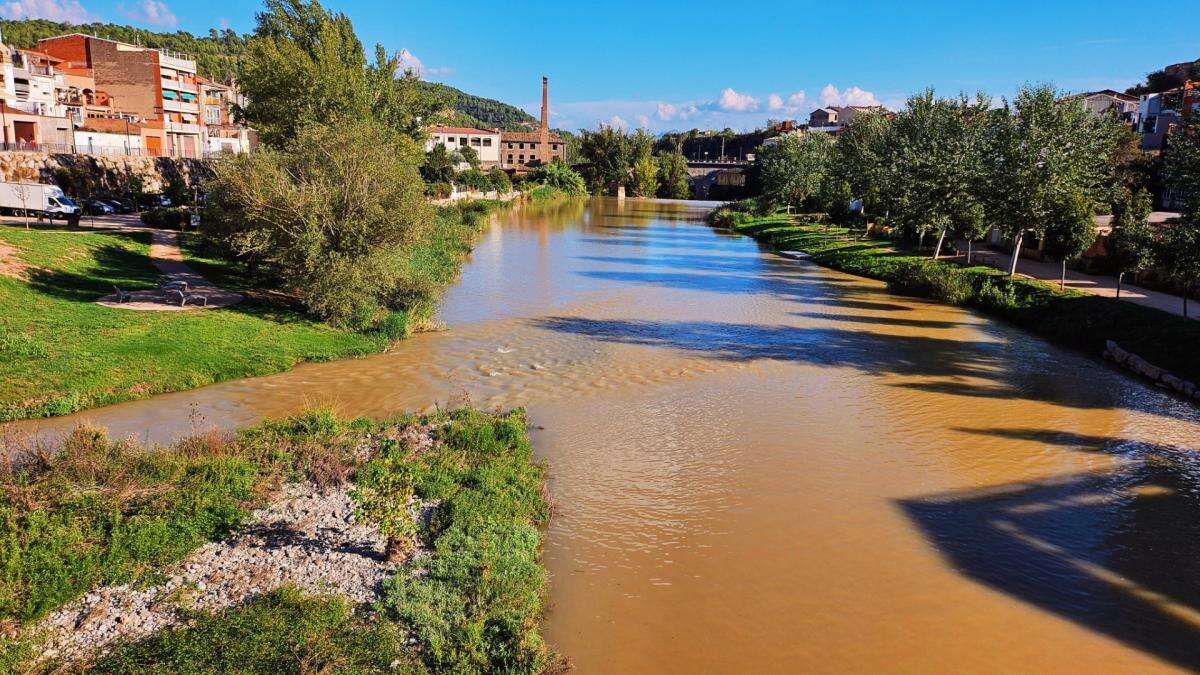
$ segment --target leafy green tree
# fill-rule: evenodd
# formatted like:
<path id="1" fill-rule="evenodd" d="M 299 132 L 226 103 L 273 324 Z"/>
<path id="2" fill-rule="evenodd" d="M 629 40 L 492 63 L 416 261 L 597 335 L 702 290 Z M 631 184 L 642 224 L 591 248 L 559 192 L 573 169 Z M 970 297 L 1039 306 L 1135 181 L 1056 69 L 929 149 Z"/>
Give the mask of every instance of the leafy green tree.
<path id="1" fill-rule="evenodd" d="M 456 156 L 448 150 L 444 144 L 437 143 L 425 156 L 420 169 L 421 174 L 428 183 L 449 183 L 453 181 L 454 171 L 457 161 Z"/>
<path id="2" fill-rule="evenodd" d="M 1063 195 L 1079 194 L 1091 205 L 1111 199 L 1116 182 L 1114 161 L 1121 135 L 1120 125 L 1110 117 L 1093 115 L 1079 105 L 1059 105 L 1056 91 L 1049 84 L 1035 87 L 1024 87 L 1013 102 L 989 114 L 986 140 L 988 169 L 982 184 L 982 196 L 988 221 L 1010 236 L 1015 246 L 1008 274 L 1015 274 L 1025 233 L 1031 230 L 1044 235 L 1061 205 Z"/>
<path id="3" fill-rule="evenodd" d="M 581 144 L 581 155 L 589 165 L 587 171 L 587 182 L 593 193 L 600 194 L 615 194 L 617 187 L 625 184 L 630 174 L 632 151 L 629 138 L 622 130 L 609 126 L 603 126 L 597 131 L 584 131 Z"/>
<path id="4" fill-rule="evenodd" d="M 421 283 L 409 262 L 408 248 L 422 238 L 434 220 L 423 196 L 423 184 L 416 168 L 421 152 L 415 141 L 368 117 L 331 120 L 328 124 L 309 124 L 281 149 L 266 148 L 254 153 L 220 159 L 209 187 L 204 219 L 206 235 L 228 252 L 247 261 L 252 270 L 270 284 L 294 295 L 311 314 L 338 324 L 359 328 L 370 326 L 383 309 L 403 308 L 410 290 Z"/>
<path id="5" fill-rule="evenodd" d="M 512 188 L 512 182 L 508 173 L 498 167 L 494 167 L 487 173 L 491 189 L 503 194 L 511 192 Z"/>
<path id="6" fill-rule="evenodd" d="M 1044 250 L 1052 258 L 1060 261 L 1061 267 L 1060 288 L 1065 289 L 1066 266 L 1068 261 L 1078 258 L 1095 242 L 1097 236 L 1093 215 L 1092 205 L 1081 193 L 1072 193 L 1063 197 L 1051 214 L 1044 240 Z"/>
<path id="7" fill-rule="evenodd" d="M 1116 298 L 1120 298 L 1124 276 L 1128 273 L 1135 273 L 1152 267 L 1156 260 L 1156 244 L 1153 230 L 1148 221 L 1148 217 L 1151 212 L 1151 199 L 1148 193 L 1142 190 L 1126 199 L 1119 208 L 1114 209 L 1113 227 L 1106 243 L 1107 256 L 1117 274 Z"/>
<path id="8" fill-rule="evenodd" d="M 1183 315 L 1188 316 L 1189 296 L 1194 289 L 1197 281 L 1200 277 L 1200 222 L 1193 216 L 1186 217 L 1180 222 L 1165 227 L 1158 251 L 1158 257 L 1167 272 L 1179 285 L 1182 291 Z"/>
<path id="9" fill-rule="evenodd" d="M 677 151 L 660 151 L 657 156 L 658 166 L 659 197 L 671 199 L 687 199 L 691 194 L 687 162 L 683 155 Z"/>
<path id="10" fill-rule="evenodd" d="M 983 168 L 983 128 L 990 102 L 983 94 L 972 101 L 963 96 L 956 99 L 937 98 L 931 88 L 909 98 L 905 109 L 888 125 L 886 141 L 881 152 L 889 170 L 880 188 L 889 210 L 891 222 L 922 240 L 929 233 L 938 232 L 934 258 L 938 258 L 950 227 L 979 201 L 977 193 Z"/>
<path id="11" fill-rule="evenodd" d="M 862 200 L 864 214 L 874 214 L 882 209 L 882 196 L 888 168 L 885 163 L 890 123 L 883 114 L 865 113 L 855 115 L 836 141 L 834 155 L 830 168 L 831 173 L 837 181 L 847 183 L 853 196 Z"/>
<path id="12" fill-rule="evenodd" d="M 802 208 L 809 199 L 820 194 L 832 153 L 833 140 L 825 133 L 809 133 L 802 136 L 791 134 L 780 136 L 778 142 L 762 147 L 755 160 L 761 175 L 764 199 L 773 206 L 790 206 Z"/>
<path id="13" fill-rule="evenodd" d="M 479 170 L 481 164 L 478 152 L 469 146 L 464 146 L 458 149 L 458 153 L 461 157 L 463 162 L 469 165 L 470 169 Z"/>
<path id="14" fill-rule="evenodd" d="M 632 169 L 632 192 L 635 197 L 655 197 L 659 189 L 658 174 L 659 167 L 658 163 L 653 156 L 647 155 L 636 160 Z"/>
<path id="15" fill-rule="evenodd" d="M 1200 216 L 1200 117 L 1193 115 L 1186 124 L 1170 137 L 1170 142 L 1165 154 L 1165 169 L 1168 185 L 1176 191 L 1183 204 L 1184 213 L 1193 220 Z"/>
<path id="16" fill-rule="evenodd" d="M 248 101 L 238 112 L 239 116 L 259 131 L 264 144 L 278 148 L 286 146 L 303 126 L 328 120 L 373 117 L 395 130 L 415 138 L 422 137 L 422 120 L 444 103 L 417 86 L 414 74 L 400 74 L 400 55 L 388 56 L 382 46 L 376 46 L 374 63 L 370 64 L 349 19 L 343 14 L 329 12 L 316 0 L 266 0 L 266 10 L 257 15 L 257 27 L 241 64 L 239 84 Z"/>
<path id="17" fill-rule="evenodd" d="M 967 264 L 971 264 L 973 257 L 973 249 L 975 243 L 984 239 L 990 229 L 985 219 L 983 205 L 976 201 L 966 204 L 963 208 L 956 211 L 953 227 L 966 241 L 968 246 L 967 253 Z"/>

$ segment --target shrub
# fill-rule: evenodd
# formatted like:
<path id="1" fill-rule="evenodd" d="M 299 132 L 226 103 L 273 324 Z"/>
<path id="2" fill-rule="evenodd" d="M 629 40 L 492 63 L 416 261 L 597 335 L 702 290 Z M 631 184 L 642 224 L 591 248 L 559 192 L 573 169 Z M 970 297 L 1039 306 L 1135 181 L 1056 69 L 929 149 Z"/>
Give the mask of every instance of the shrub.
<path id="1" fill-rule="evenodd" d="M 503 194 L 511 191 L 513 187 L 512 181 L 508 173 L 498 167 L 494 167 L 487 175 L 491 186 L 491 189 Z"/>
<path id="2" fill-rule="evenodd" d="M 931 261 L 907 261 L 900 263 L 888 281 L 889 288 L 896 292 L 930 298 L 951 304 L 964 304 L 974 296 L 974 286 L 969 275 L 954 267 Z"/>
<path id="3" fill-rule="evenodd" d="M 464 187 L 470 190 L 484 192 L 491 189 L 491 182 L 487 174 L 476 168 L 472 168 L 455 175 L 455 183 Z"/>
<path id="4" fill-rule="evenodd" d="M 450 197 L 453 192 L 453 185 L 448 182 L 435 182 L 427 185 L 425 189 L 425 193 L 432 198 L 437 199 L 444 199 Z"/>
<path id="5" fill-rule="evenodd" d="M 182 207 L 165 207 L 142 211 L 139 216 L 141 221 L 147 225 L 152 227 L 166 229 L 182 229 L 190 223 L 191 212 L 187 209 Z"/>
<path id="6" fill-rule="evenodd" d="M 531 180 L 556 189 L 570 195 L 587 195 L 586 185 L 583 177 L 561 161 L 555 160 L 539 168 L 530 175 Z"/>
<path id="7" fill-rule="evenodd" d="M 309 313 L 338 325 L 370 326 L 375 315 L 387 309 L 402 308 L 400 289 L 412 273 L 410 247 L 428 234 L 433 218 L 422 194 L 424 187 L 416 168 L 422 154 L 414 141 L 371 119 L 350 119 L 310 124 L 286 148 L 224 158 L 218 163 L 205 206 L 206 235 L 234 254 L 253 263 L 252 269 L 271 284 L 293 294 Z"/>

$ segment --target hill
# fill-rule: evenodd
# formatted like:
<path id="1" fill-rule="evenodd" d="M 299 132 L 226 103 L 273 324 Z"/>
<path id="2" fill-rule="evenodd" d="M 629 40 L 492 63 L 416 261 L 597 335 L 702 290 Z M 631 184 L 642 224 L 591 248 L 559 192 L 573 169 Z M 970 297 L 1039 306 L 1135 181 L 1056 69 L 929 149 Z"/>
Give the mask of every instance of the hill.
<path id="1" fill-rule="evenodd" d="M 442 97 L 453 110 L 455 115 L 452 123 L 468 126 L 480 127 L 485 129 L 498 128 L 506 130 L 518 130 L 538 127 L 538 120 L 520 108 L 492 99 L 475 96 L 445 84 L 422 81 L 422 87 Z"/>
<path id="2" fill-rule="evenodd" d="M 1185 81 L 1200 79 L 1200 59 L 1192 62 L 1185 62 L 1174 64 L 1148 74 L 1145 82 L 1128 89 L 1125 93 L 1136 96 L 1151 93 L 1158 93 L 1181 86 Z"/>

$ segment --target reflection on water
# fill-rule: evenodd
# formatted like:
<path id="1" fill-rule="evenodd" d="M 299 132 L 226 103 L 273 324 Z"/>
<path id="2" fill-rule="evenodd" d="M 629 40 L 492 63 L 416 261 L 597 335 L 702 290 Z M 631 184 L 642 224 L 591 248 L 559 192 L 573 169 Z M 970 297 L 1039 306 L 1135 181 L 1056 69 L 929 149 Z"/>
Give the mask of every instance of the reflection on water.
<path id="1" fill-rule="evenodd" d="M 1200 595 L 1196 559 L 1200 476 L 1193 450 L 1200 425 L 1195 409 L 1093 361 L 969 312 L 888 294 L 882 285 L 764 253 L 751 240 L 705 227 L 702 207 L 679 203 L 592 201 L 515 208 L 486 229 L 460 283 L 448 292 L 440 315 L 449 330 L 408 340 L 389 353 L 357 360 L 303 366 L 289 373 L 205 388 L 19 428 L 61 429 L 86 417 L 120 432 L 159 438 L 186 431 L 190 412 L 229 426 L 315 404 L 334 404 L 347 413 L 377 415 L 430 407 L 465 394 L 483 406 L 528 406 L 536 450 L 548 461 L 555 514 L 547 535 L 545 562 L 553 577 L 547 637 L 584 672 L 1159 669 L 1200 666 Z"/>

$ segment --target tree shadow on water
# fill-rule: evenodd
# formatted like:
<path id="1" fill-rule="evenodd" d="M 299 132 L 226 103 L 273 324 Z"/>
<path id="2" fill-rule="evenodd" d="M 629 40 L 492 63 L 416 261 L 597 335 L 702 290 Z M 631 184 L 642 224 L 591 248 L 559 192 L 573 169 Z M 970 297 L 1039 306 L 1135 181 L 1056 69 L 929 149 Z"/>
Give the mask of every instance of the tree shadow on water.
<path id="1" fill-rule="evenodd" d="M 1086 451 L 1120 455 L 1130 461 L 1111 472 L 1076 474 L 1052 479 L 901 500 L 898 505 L 954 568 L 972 580 L 1184 668 L 1200 669 L 1200 456 L 1186 448 L 1121 439 L 1027 429 L 977 429 L 968 432 L 999 437 L 1031 440 Z"/>
<path id="2" fill-rule="evenodd" d="M 531 320 L 536 327 L 557 332 L 579 334 L 600 341 L 684 350 L 722 361 L 751 361 L 769 359 L 804 363 L 824 367 L 850 368 L 869 375 L 895 375 L 919 378 L 913 381 L 886 384 L 951 395 L 1044 401 L 1070 408 L 1091 409 L 1133 408 L 1158 415 L 1171 415 L 1164 395 L 1080 358 L 1031 342 L 1016 344 L 1003 340 L 904 335 L 882 332 L 873 326 L 830 327 L 751 324 L 710 321 L 604 320 L 579 317 L 553 316 Z M 1127 387 L 1140 387 L 1146 396 L 1128 396 Z M 1097 374 L 1113 379 L 1097 383 Z"/>

